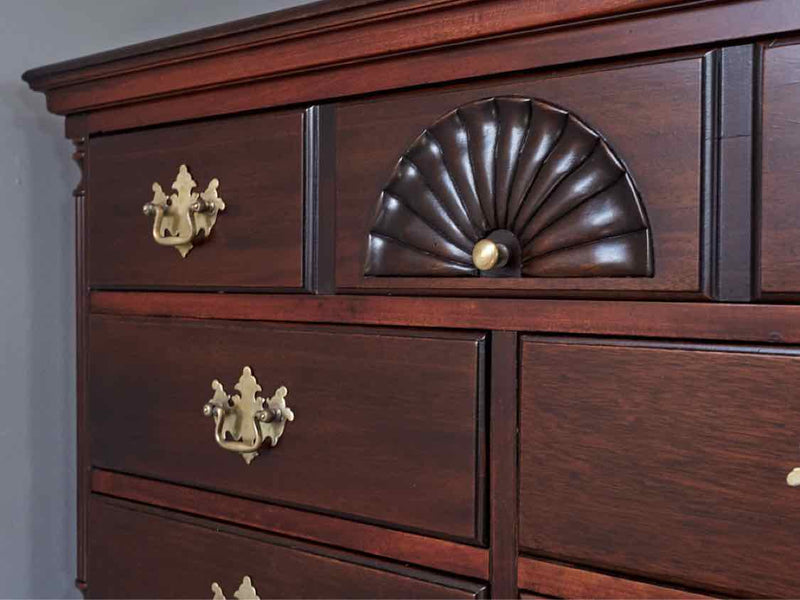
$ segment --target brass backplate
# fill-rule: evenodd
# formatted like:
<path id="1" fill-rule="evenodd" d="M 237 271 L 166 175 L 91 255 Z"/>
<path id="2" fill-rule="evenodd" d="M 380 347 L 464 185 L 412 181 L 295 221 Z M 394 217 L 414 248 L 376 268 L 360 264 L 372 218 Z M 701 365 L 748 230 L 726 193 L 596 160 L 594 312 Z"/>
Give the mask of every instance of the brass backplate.
<path id="1" fill-rule="evenodd" d="M 234 597 L 238 600 L 261 600 L 256 591 L 249 576 L 245 576 L 236 592 L 234 592 Z M 227 600 L 221 587 L 218 583 L 215 582 L 210 586 L 213 593 L 213 600 Z"/>
<path id="2" fill-rule="evenodd" d="M 176 192 L 167 196 L 158 182 L 152 183 L 153 200 L 143 206 L 143 211 L 146 215 L 154 217 L 152 235 L 157 244 L 174 247 L 184 258 L 196 243 L 209 236 L 219 213 L 225 209 L 225 204 L 218 194 L 219 181 L 215 178 L 210 181 L 205 191 L 201 193 L 192 191 L 197 185 L 185 164 L 181 164 L 172 188 Z"/>
<path id="3" fill-rule="evenodd" d="M 224 449 L 240 453 L 248 465 L 258 454 L 258 450 L 268 438 L 271 446 L 275 446 L 283 434 L 287 421 L 294 421 L 294 413 L 286 404 L 287 388 L 282 386 L 277 389 L 271 398 L 265 399 L 257 394 L 263 390 L 249 366 L 245 366 L 235 388 L 240 393 L 231 396 L 226 393 L 222 384 L 216 379 L 212 381 L 211 386 L 214 393 L 212 399 L 205 404 L 203 411 L 206 416 L 213 416 L 215 421 L 215 441 Z"/>

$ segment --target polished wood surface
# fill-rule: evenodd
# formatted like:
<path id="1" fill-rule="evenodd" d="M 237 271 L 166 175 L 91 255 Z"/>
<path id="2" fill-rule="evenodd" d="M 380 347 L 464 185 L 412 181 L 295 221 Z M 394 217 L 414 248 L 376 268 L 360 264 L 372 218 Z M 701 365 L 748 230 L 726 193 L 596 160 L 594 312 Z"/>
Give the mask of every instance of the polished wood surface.
<path id="1" fill-rule="evenodd" d="M 619 291 L 701 295 L 700 230 L 701 219 L 700 158 L 702 60 L 697 55 L 640 64 L 566 72 L 557 76 L 527 77 L 494 84 L 421 92 L 343 104 L 337 109 L 337 219 L 336 278 L 339 289 L 401 289 L 422 293 L 438 290 L 545 293 L 572 291 L 596 293 Z M 420 134 L 440 117 L 475 100 L 500 96 L 523 96 L 557 103 L 598 129 L 626 166 L 638 189 L 647 216 L 641 215 L 637 224 L 625 224 L 620 232 L 633 231 L 649 220 L 654 256 L 654 277 L 647 277 L 650 257 L 647 235 L 636 238 L 644 243 L 595 253 L 587 244 L 574 249 L 571 262 L 550 251 L 560 244 L 579 244 L 585 229 L 579 218 L 588 205 L 571 212 L 569 219 L 545 230 L 525 252 L 543 252 L 547 257 L 523 264 L 523 273 L 534 277 L 488 278 L 463 277 L 470 265 L 452 273 L 441 267 L 429 271 L 431 275 L 463 275 L 459 277 L 413 277 L 425 272 L 420 260 L 447 249 L 440 238 L 424 240 L 426 223 L 434 232 L 445 232 L 454 249 L 447 255 L 450 261 L 468 261 L 469 236 L 438 214 L 427 215 L 419 205 L 427 195 L 410 189 L 415 180 L 406 176 L 400 185 L 391 182 L 411 167 L 397 161 Z M 411 237 L 401 247 L 425 245 L 426 253 L 387 255 L 390 248 L 366 257 L 378 205 L 384 188 L 391 198 L 399 198 L 416 218 L 406 218 L 400 228 Z M 558 168 L 581 164 L 598 139 L 574 125 L 565 137 L 553 133 L 562 143 L 554 160 L 546 163 L 530 193 L 536 198 L 565 178 Z M 540 211 L 535 201 L 517 207 L 514 201 L 511 212 L 520 216 L 520 241 L 524 244 L 556 218 L 568 185 L 553 190 L 552 202 Z M 457 156 L 465 157 L 465 172 L 475 171 L 475 185 L 486 179 L 480 202 L 486 205 L 497 166 L 490 169 L 492 177 L 479 178 L 477 133 L 467 134 L 471 145 L 467 154 L 445 147 L 446 132 L 436 125 L 436 137 L 453 174 Z M 386 239 L 404 236 L 388 227 L 389 216 L 385 210 L 377 215 L 380 249 L 392 243 Z M 592 172 L 591 184 L 584 182 L 578 193 L 604 183 L 603 170 L 590 160 L 586 168 Z M 603 267 L 604 261 L 623 253 L 628 272 Z M 464 203 L 468 179 L 452 176 Z M 495 208 L 478 205 L 473 212 L 493 213 Z M 627 273 L 641 277 L 602 277 Z M 488 229 L 499 227 L 493 214 Z M 597 222 L 600 212 L 585 218 Z M 457 120 L 466 126 L 471 121 L 464 117 Z M 422 163 L 425 157 L 417 153 L 416 161 Z"/>
<path id="2" fill-rule="evenodd" d="M 716 300 L 743 302 L 751 300 L 755 294 L 754 236 L 755 232 L 754 169 L 754 132 L 756 117 L 753 108 L 757 63 L 755 46 L 751 44 L 724 48 L 711 58 L 712 68 L 718 69 L 718 89 L 714 89 L 713 77 L 710 84 L 718 102 L 712 111 L 718 113 L 708 119 L 715 122 L 710 136 L 718 153 L 718 176 L 713 168 L 706 168 L 703 176 L 714 181 L 708 195 L 710 200 L 716 196 L 716 203 L 709 201 L 706 208 L 714 212 L 708 222 L 713 223 L 714 235 L 708 237 L 716 243 L 708 250 L 715 268 L 712 275 L 712 294 Z M 709 160 L 713 160 L 713 152 L 706 155 Z"/>
<path id="3" fill-rule="evenodd" d="M 518 480 L 518 447 L 517 443 L 518 423 L 518 337 L 517 333 L 493 331 L 490 340 L 490 395 L 492 402 L 490 409 L 489 481 L 490 503 L 491 590 L 493 598 L 513 598 L 517 596 L 517 585 L 516 580 L 518 504 L 517 500 Z"/>
<path id="4" fill-rule="evenodd" d="M 572 114 L 542 100 L 509 95 L 479 100 L 457 107 L 424 130 L 400 158 L 380 195 L 380 206 L 370 229 L 364 274 L 370 276 L 460 277 L 486 275 L 546 277 L 650 277 L 653 273 L 650 227 L 639 193 L 619 157 L 593 128 Z M 499 230 L 511 238 L 504 245 L 509 255 L 497 268 L 487 268 L 474 261 L 473 248 Z M 506 274 L 500 269 L 513 267 L 515 272 Z"/>
<path id="5" fill-rule="evenodd" d="M 190 294 L 95 292 L 90 296 L 93 313 L 115 315 L 179 316 L 193 318 L 335 323 L 424 327 L 435 327 L 607 335 L 718 340 L 736 340 L 777 344 L 800 344 L 800 307 L 788 305 L 758 305 L 661 302 L 611 302 L 576 300 L 545 300 L 350 296 L 344 295 L 324 297 Z"/>
<path id="6" fill-rule="evenodd" d="M 295 112 L 264 114 L 94 138 L 90 139 L 89 168 L 92 173 L 88 186 L 88 273 L 93 288 L 212 287 L 275 288 L 297 289 L 303 287 L 303 158 L 302 113 Z M 180 165 L 185 163 L 199 188 L 194 191 L 201 193 L 212 178 L 220 180 L 219 195 L 227 203 L 207 241 L 195 246 L 184 259 L 175 249 L 158 245 L 152 238 L 153 217 L 142 216 L 142 206 L 153 199 L 152 184 L 157 181 L 168 195 Z"/>
<path id="7" fill-rule="evenodd" d="M 476 543 L 484 541 L 483 510 L 483 334 L 404 330 L 324 328 L 92 316 L 90 330 L 90 386 L 92 462 L 95 466 L 288 504 Z M 202 406 L 212 397 L 211 380 L 218 379 L 231 394 L 244 366 L 250 366 L 267 396 L 281 385 L 288 388 L 287 404 L 296 414 L 276 447 L 266 449 L 249 465 L 236 453 L 223 450 L 214 441 L 214 423 L 202 415 Z"/>
<path id="8" fill-rule="evenodd" d="M 697 593 L 609 575 L 601 573 L 579 569 L 565 565 L 521 556 L 519 563 L 519 586 L 534 592 L 540 595 L 530 596 L 523 592 L 522 597 L 555 597 L 569 599 L 589 598 L 600 599 L 639 599 L 643 600 L 656 598 L 663 599 L 700 599 L 714 597 Z"/>
<path id="9" fill-rule="evenodd" d="M 244 576 L 249 576 L 259 595 L 265 598 L 474 598 L 483 596 L 484 586 L 401 566 L 302 544 L 293 540 L 258 535 L 247 531 L 230 529 L 210 521 L 200 521 L 163 512 L 157 514 L 132 509 L 131 505 L 115 503 L 94 495 L 91 501 L 93 524 L 90 537 L 90 546 L 93 559 L 90 564 L 88 598 L 203 598 L 212 596 L 211 583 L 218 583 L 228 598 L 232 598 Z"/>
<path id="10" fill-rule="evenodd" d="M 360 553 L 423 566 L 479 580 L 489 580 L 489 555 L 486 549 L 406 532 L 398 531 L 334 517 L 251 500 L 118 473 L 95 469 L 92 474 L 91 483 L 92 491 L 108 496 L 147 504 L 228 523 L 237 524 L 329 546 L 352 549 Z"/>
<path id="11" fill-rule="evenodd" d="M 614 570 L 742 596 L 796 596 L 800 591 L 800 576 L 792 557 L 800 554 L 800 539 L 796 535 L 798 490 L 787 486 L 786 475 L 800 462 L 800 407 L 794 383 L 800 375 L 800 355 L 793 351 L 771 353 L 767 348 L 643 343 L 636 342 L 526 337 L 522 343 L 520 409 L 520 546 L 528 551 Z"/>
<path id="12" fill-rule="evenodd" d="M 800 174 L 795 159 L 800 151 L 800 107 L 795 90 L 797 78 L 800 73 L 800 45 L 792 43 L 784 45 L 766 45 L 761 48 L 763 67 L 762 136 L 762 151 L 763 171 L 761 175 L 760 288 L 764 298 L 786 295 L 795 299 L 800 293 L 800 255 L 797 251 L 797 233 L 800 226 L 800 217 L 794 200 L 800 180 Z"/>
<path id="13" fill-rule="evenodd" d="M 422 2 L 422 14 L 398 2 L 373 2 L 369 16 L 351 19 L 355 25 L 380 29 L 374 43 L 355 44 L 345 26 L 339 42 L 361 50 L 361 60 L 331 61 L 329 46 L 316 39 L 305 39 L 306 51 L 316 52 L 326 68 L 306 68 L 248 80 L 248 86 L 207 86 L 198 82 L 197 73 L 204 71 L 212 78 L 225 81 L 248 65 L 244 57 L 269 70 L 271 50 L 282 35 L 279 31 L 275 40 L 266 40 L 260 49 L 265 58 L 259 59 L 246 40 L 240 40 L 245 57 L 234 55 L 235 67 L 215 59 L 213 39 L 205 52 L 197 40 L 188 40 L 182 52 L 189 56 L 176 62 L 189 86 L 180 93 L 150 94 L 151 88 L 179 79 L 159 76 L 173 61 L 172 55 L 146 52 L 131 60 L 105 65 L 106 72 L 121 71 L 114 93 L 125 99 L 116 103 L 108 102 L 86 114 L 86 133 L 119 129 L 289 104 L 494 74 L 674 48 L 713 44 L 731 40 L 789 32 L 800 28 L 800 12 L 795 0 L 758 0 L 737 3 L 726 0 L 700 0 L 654 11 L 658 4 L 635 0 L 643 10 L 608 19 L 591 19 L 602 15 L 609 2 L 575 1 L 538 3 L 516 0 L 517 10 L 500 10 L 490 31 L 482 28 L 492 20 L 477 20 L 469 14 L 486 3 L 492 12 L 495 2 L 453 0 L 453 13 L 443 13 L 441 3 Z M 70 102 L 77 106 L 66 111 L 72 116 L 87 110 L 101 95 L 110 79 L 80 68 L 80 63 L 26 75 L 33 88 L 46 91 L 50 108 L 62 112 Z M 427 35 L 436 35 L 434 44 L 411 51 L 401 43 L 396 52 L 373 57 L 389 34 L 400 41 L 423 24 Z M 407 27 L 373 27 L 399 17 L 421 18 L 423 23 L 406 23 Z M 460 22 L 462 37 L 447 44 L 439 43 L 440 38 Z M 575 21 L 575 26 L 547 27 L 552 20 Z M 223 39 L 219 48 L 220 58 L 232 56 Z M 60 77 L 77 79 L 74 86 L 61 85 Z M 486 35 L 491 35 L 492 52 L 485 52 Z M 287 32 L 286 42 L 297 42 L 297 35 Z M 85 95 L 81 78 L 95 93 Z M 560 7 L 566 7 L 571 14 L 566 20 Z M 619 4 L 617 12 L 632 5 Z M 331 22 L 332 31 L 341 26 Z M 126 77 L 128 70 L 135 80 Z"/>
<path id="14" fill-rule="evenodd" d="M 453 44 L 495 35 L 583 19 L 588 19 L 682 3 L 687 0 L 569 0 L 556 3 L 531 4 L 524 0 L 501 0 L 489 3 L 472 0 L 402 0 L 372 2 L 350 1 L 299 8 L 279 14 L 243 20 L 237 24 L 226 25 L 112 52 L 29 71 L 24 76 L 34 89 L 49 92 L 49 109 L 60 114 L 97 108 L 127 99 L 133 89 L 147 86 L 150 95 L 172 94 L 227 83 L 232 79 L 244 80 L 281 75 L 373 57 L 425 49 L 443 44 Z M 151 77 L 153 68 L 160 68 L 162 76 L 156 81 Z M 198 53 L 205 59 L 198 64 Z"/>
<path id="15" fill-rule="evenodd" d="M 215 551 L 236 566 L 253 559 L 262 597 L 494 597 L 605 598 L 796 597 L 799 593 L 796 493 L 785 477 L 798 463 L 800 406 L 792 396 L 800 358 L 796 194 L 800 4 L 795 0 L 333 0 L 33 70 L 24 77 L 65 120 L 83 175 L 77 190 L 78 587 L 92 596 L 209 596 Z M 296 416 L 277 445 L 249 464 L 214 444 L 212 422 L 200 415 L 216 377 L 230 390 L 244 365 L 251 365 L 266 394 L 284 383 Z M 184 258 L 151 240 L 152 221 L 139 214 L 154 181 L 168 187 L 184 162 L 201 187 L 216 176 L 226 205 L 209 239 Z M 504 267 L 476 272 L 470 251 L 481 237 L 506 246 L 511 258 Z M 204 587 L 174 591 L 175 572 L 200 574 Z M 290 566 L 271 589 L 259 583 L 287 555 Z M 242 575 L 223 584 L 230 598 Z M 562 128 L 547 118 L 569 113 Z"/>

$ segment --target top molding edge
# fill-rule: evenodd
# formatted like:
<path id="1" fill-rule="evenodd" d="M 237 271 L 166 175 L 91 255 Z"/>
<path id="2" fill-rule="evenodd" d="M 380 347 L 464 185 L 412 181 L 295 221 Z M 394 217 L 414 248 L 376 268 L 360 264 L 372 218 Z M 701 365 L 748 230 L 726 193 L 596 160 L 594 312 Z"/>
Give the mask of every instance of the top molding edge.
<path id="1" fill-rule="evenodd" d="M 703 4 L 708 0 L 597 0 L 588 3 L 583 0 L 379 0 L 325 0 L 318 2 L 138 44 L 32 69 L 22 75 L 32 89 L 47 93 L 58 90 L 60 94 L 103 79 L 123 80 L 138 72 L 164 67 L 173 68 L 198 60 L 207 61 L 226 55 L 269 45 L 278 54 L 282 46 L 297 47 L 298 42 L 307 47 L 296 60 L 273 65 L 266 61 L 259 61 L 242 74 L 244 79 L 276 76 L 370 58 L 472 41 L 492 36 L 641 12 L 683 4 Z M 380 36 L 352 46 L 346 56 L 334 54 L 337 46 L 315 44 L 316 40 L 346 37 L 352 33 L 367 34 L 370 29 L 380 30 Z M 167 93 L 176 93 L 196 86 L 176 84 L 174 89 L 122 92 L 109 104 L 116 104 Z M 51 111 L 60 114 L 72 114 L 98 108 L 77 96 L 74 101 L 50 105 Z M 227 79 L 209 80 L 200 83 L 197 87 L 224 84 Z M 385 28 L 387 20 L 397 22 L 397 27 Z"/>

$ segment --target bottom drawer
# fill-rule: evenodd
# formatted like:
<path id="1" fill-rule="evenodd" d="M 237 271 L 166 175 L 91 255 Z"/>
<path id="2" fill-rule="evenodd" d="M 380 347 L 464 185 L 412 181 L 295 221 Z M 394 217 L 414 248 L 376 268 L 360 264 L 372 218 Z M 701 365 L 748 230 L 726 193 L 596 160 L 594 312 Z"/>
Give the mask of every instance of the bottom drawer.
<path id="1" fill-rule="evenodd" d="M 88 597 L 139 598 L 201 598 L 224 597 L 233 599 L 246 576 L 260 598 L 484 598 L 485 586 L 335 551 L 319 548 L 272 536 L 266 536 L 161 511 L 138 509 L 126 503 L 95 496 L 90 502 Z M 236 598 L 254 597 L 242 590 Z"/>

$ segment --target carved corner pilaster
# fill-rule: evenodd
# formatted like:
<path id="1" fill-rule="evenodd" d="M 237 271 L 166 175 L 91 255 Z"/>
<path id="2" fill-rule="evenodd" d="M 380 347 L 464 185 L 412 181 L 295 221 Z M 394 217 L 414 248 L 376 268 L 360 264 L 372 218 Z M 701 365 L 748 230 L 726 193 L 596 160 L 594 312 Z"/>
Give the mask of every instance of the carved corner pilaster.
<path id="1" fill-rule="evenodd" d="M 85 162 L 87 141 L 85 137 L 71 139 L 75 148 L 71 158 L 74 160 L 80 172 L 80 179 L 72 193 L 76 200 L 81 200 L 85 199 L 86 193 L 86 175 Z"/>

